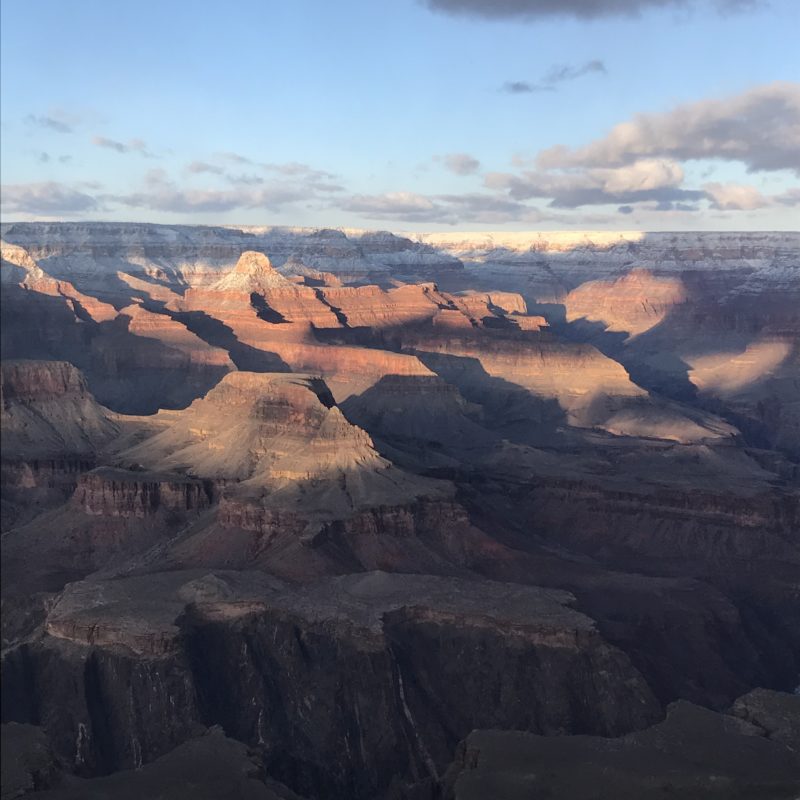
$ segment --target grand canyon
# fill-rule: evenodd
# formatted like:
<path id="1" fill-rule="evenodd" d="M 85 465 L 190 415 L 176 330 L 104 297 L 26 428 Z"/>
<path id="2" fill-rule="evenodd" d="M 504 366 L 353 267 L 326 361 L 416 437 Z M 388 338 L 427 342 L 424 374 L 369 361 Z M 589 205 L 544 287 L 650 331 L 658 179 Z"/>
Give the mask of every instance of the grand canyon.
<path id="1" fill-rule="evenodd" d="M 800 381 L 800 232 L 478 232 L 398 233 L 349 229 L 88 222 L 7 222 L 2 225 L 2 585 L 3 798 L 250 798 L 262 800 L 615 800 L 794 799 L 800 792 Z"/>

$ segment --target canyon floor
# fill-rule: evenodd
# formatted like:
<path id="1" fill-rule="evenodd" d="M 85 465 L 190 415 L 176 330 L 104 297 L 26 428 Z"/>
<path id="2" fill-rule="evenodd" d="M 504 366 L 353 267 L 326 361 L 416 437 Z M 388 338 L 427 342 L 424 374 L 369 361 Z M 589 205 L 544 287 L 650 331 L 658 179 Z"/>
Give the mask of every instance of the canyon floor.
<path id="1" fill-rule="evenodd" d="M 800 789 L 800 233 L 395 234 L 347 230 L 168 226 L 114 223 L 15 223 L 2 225 L 2 798 L 255 798 L 291 800 L 589 800 L 593 798 L 797 799 Z"/>

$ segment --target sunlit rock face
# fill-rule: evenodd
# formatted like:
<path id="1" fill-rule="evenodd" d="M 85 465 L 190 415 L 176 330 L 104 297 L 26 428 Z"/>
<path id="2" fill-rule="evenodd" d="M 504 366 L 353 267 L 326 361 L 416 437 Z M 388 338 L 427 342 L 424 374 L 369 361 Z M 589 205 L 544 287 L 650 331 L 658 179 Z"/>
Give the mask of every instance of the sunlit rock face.
<path id="1" fill-rule="evenodd" d="M 647 270 L 636 269 L 613 281 L 592 281 L 582 284 L 565 298 L 566 319 L 570 322 L 580 319 L 599 323 L 607 331 L 627 333 L 631 336 L 635 336 L 659 324 L 669 313 L 674 306 L 687 301 L 687 292 L 681 280 L 670 277 L 658 278 Z"/>
<path id="2" fill-rule="evenodd" d="M 172 774 L 207 759 L 230 786 L 269 788 L 270 796 L 360 800 L 500 796 L 507 786 L 559 795 L 574 777 L 592 792 L 651 791 L 634 779 L 642 759 L 668 782 L 689 741 L 702 772 L 694 787 L 747 779 L 755 797 L 791 767 L 798 744 L 785 695 L 800 674 L 797 574 L 800 567 L 800 238 L 797 234 L 485 233 L 405 234 L 324 229 L 206 227 L 79 223 L 14 223 L 2 229 L 2 469 L 3 717 L 47 785 L 102 792 L 122 780 L 160 792 Z M 619 772 L 591 771 L 602 749 Z M 584 773 L 560 769 L 580 751 Z M 724 741 L 736 758 L 720 758 L 715 741 Z"/>
<path id="3" fill-rule="evenodd" d="M 69 363 L 27 360 L 7 360 L 2 363 L 0 394 L 2 399 L 3 434 L 2 445 L 4 457 L 15 458 L 39 458 L 56 457 L 66 454 L 92 454 L 116 434 L 117 428 L 109 411 L 98 405 L 90 394 L 83 375 Z"/>
<path id="4" fill-rule="evenodd" d="M 200 477 L 242 481 L 259 488 L 271 481 L 332 478 L 348 469 L 382 470 L 390 465 L 374 451 L 369 435 L 347 422 L 334 404 L 329 391 L 322 381 L 292 374 L 265 374 L 234 372 L 226 376 L 205 398 L 195 401 L 165 432 L 124 454 L 124 458 L 161 470 L 180 468 Z"/>
<path id="5" fill-rule="evenodd" d="M 119 312 L 119 316 L 128 319 L 127 330 L 138 337 L 156 340 L 175 353 L 176 366 L 188 360 L 192 364 L 222 367 L 232 371 L 235 367 L 229 355 L 224 349 L 210 345 L 198 336 L 189 331 L 184 325 L 167 315 L 154 313 L 137 304 L 122 308 Z"/>
<path id="6" fill-rule="evenodd" d="M 787 339 L 763 339 L 747 344 L 742 352 L 723 351 L 689 358 L 690 379 L 700 391 L 724 397 L 734 396 L 773 374 L 787 361 L 793 350 L 793 343 Z"/>

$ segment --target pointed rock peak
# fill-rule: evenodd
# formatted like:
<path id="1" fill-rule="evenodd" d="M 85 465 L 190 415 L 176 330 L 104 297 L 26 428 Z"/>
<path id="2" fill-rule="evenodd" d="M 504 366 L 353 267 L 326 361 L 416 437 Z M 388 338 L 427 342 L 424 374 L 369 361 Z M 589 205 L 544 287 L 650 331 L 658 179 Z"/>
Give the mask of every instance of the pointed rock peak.
<path id="1" fill-rule="evenodd" d="M 234 272 L 241 275 L 259 275 L 272 272 L 273 268 L 270 260 L 266 254 L 256 251 L 245 251 L 241 255 L 235 267 Z"/>
<path id="2" fill-rule="evenodd" d="M 233 270 L 225 275 L 213 285 L 212 289 L 219 291 L 260 292 L 270 289 L 292 286 L 290 282 L 274 269 L 269 259 L 264 253 L 255 251 L 245 251 L 241 255 Z"/>

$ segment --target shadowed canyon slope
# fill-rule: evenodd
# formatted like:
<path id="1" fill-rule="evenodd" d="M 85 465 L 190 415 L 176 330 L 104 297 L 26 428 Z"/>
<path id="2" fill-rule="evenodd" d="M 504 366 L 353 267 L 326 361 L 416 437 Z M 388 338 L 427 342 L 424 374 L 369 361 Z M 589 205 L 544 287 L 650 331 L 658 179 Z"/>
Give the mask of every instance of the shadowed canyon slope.
<path id="1" fill-rule="evenodd" d="M 796 701 L 790 693 L 800 682 L 800 240 L 797 234 L 408 234 L 303 229 L 166 226 L 113 223 L 13 223 L 2 228 L 3 749 L 15 765 L 2 796 L 93 797 L 149 792 L 171 797 L 196 769 L 197 795 L 230 785 L 243 797 L 319 800 L 412 800 L 592 796 L 794 798 L 800 790 Z"/>

